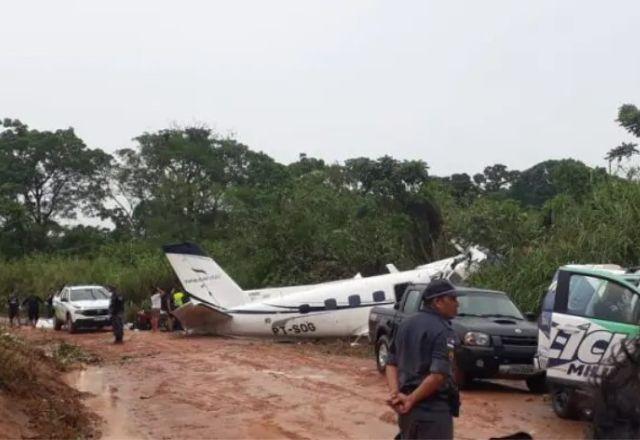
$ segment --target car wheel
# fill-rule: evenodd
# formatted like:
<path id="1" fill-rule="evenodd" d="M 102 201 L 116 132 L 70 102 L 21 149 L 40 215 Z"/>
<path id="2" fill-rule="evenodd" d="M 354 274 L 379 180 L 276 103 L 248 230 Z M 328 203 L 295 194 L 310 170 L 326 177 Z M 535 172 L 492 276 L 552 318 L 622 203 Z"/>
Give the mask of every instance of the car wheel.
<path id="1" fill-rule="evenodd" d="M 58 320 L 58 318 L 56 317 L 54 317 L 54 330 L 59 331 L 61 330 L 63 323 L 62 321 Z"/>
<path id="2" fill-rule="evenodd" d="M 77 330 L 75 325 L 71 319 L 70 315 L 67 315 L 67 322 L 66 320 L 67 331 L 71 334 L 76 333 L 76 329 Z"/>
<path id="3" fill-rule="evenodd" d="M 578 419 L 578 400 L 575 391 L 567 387 L 557 386 L 551 389 L 551 403 L 554 411 L 558 417 L 566 419 Z"/>
<path id="4" fill-rule="evenodd" d="M 527 388 L 533 393 L 540 394 L 547 392 L 546 376 L 543 374 L 537 374 L 537 375 L 527 378 L 526 381 Z"/>
<path id="5" fill-rule="evenodd" d="M 389 352 L 389 338 L 385 335 L 381 335 L 376 342 L 375 350 L 376 360 L 376 364 L 377 368 L 380 373 L 384 373 Z"/>

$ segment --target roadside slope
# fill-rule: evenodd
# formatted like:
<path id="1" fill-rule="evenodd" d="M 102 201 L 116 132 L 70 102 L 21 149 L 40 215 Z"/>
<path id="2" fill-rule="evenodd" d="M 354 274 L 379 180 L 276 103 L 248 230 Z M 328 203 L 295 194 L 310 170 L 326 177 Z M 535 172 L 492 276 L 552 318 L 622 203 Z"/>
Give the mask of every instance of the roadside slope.
<path id="1" fill-rule="evenodd" d="M 59 380 L 66 365 L 27 340 L 7 331 L 5 327 L 0 327 L 0 428 L 3 438 L 91 438 L 96 436 L 96 416 L 86 409 L 82 402 L 82 394 Z"/>

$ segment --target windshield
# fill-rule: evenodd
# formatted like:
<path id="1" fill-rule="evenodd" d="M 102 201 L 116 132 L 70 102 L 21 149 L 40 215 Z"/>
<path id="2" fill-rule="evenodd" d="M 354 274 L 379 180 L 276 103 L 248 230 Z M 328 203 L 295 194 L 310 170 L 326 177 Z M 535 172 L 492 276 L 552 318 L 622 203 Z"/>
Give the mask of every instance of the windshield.
<path id="1" fill-rule="evenodd" d="M 72 290 L 70 294 L 70 301 L 79 301 L 96 300 L 109 299 L 110 297 L 109 293 L 105 289 L 99 288 L 88 288 L 82 289 Z"/>
<path id="2" fill-rule="evenodd" d="M 494 316 L 511 317 L 519 319 L 524 319 L 522 314 L 506 295 L 480 292 L 470 292 L 462 296 L 458 297 L 459 305 L 458 315 L 463 316 L 467 315 L 478 316 Z"/>

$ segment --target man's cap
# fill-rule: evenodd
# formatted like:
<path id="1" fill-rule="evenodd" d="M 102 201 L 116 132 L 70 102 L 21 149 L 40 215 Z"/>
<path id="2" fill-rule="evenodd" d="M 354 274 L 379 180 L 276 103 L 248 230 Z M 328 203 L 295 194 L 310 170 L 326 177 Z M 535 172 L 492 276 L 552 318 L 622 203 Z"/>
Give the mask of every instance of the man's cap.
<path id="1" fill-rule="evenodd" d="M 441 279 L 437 279 L 430 282 L 425 289 L 422 296 L 423 300 L 430 300 L 437 297 L 444 296 L 452 296 L 456 297 L 461 295 L 461 292 L 457 290 L 455 286 L 450 282 L 446 280 Z"/>

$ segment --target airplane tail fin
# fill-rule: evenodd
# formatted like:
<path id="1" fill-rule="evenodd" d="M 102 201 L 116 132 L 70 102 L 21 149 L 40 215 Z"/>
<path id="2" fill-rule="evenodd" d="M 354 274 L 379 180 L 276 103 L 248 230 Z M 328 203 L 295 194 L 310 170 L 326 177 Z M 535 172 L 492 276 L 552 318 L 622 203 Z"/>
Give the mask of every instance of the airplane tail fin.
<path id="1" fill-rule="evenodd" d="M 198 246 L 191 243 L 183 243 L 171 245 L 164 245 L 163 249 L 168 260 L 187 293 L 196 299 L 220 310 L 231 308 L 250 302 L 249 296 L 225 273 L 223 269 Z"/>

